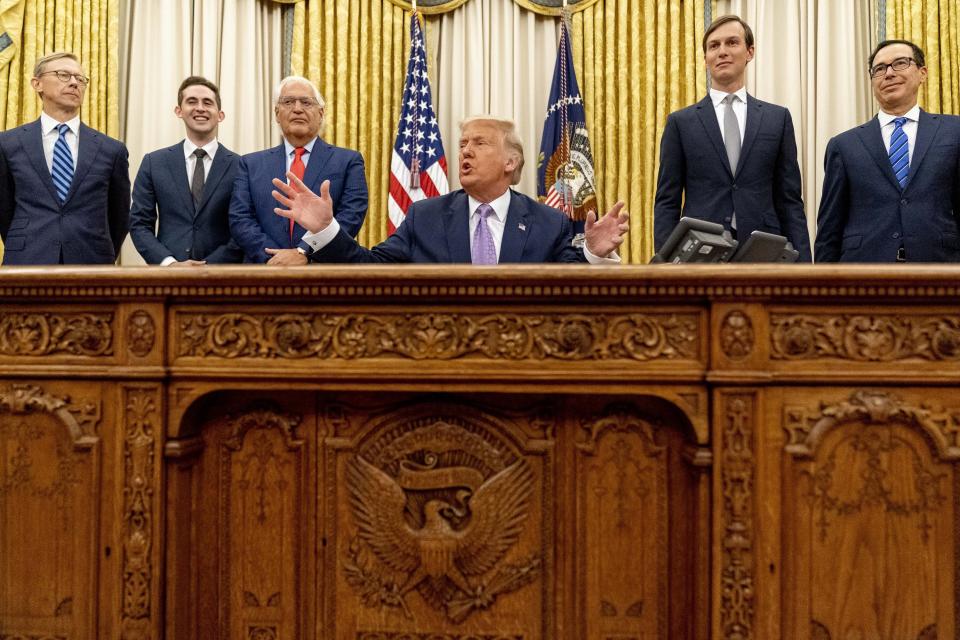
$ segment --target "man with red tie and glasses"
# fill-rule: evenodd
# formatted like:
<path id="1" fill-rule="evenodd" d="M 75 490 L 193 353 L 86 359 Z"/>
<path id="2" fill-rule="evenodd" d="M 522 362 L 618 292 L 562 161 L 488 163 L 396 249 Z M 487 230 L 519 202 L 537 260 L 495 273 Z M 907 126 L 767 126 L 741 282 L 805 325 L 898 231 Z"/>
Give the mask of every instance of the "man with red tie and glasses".
<path id="1" fill-rule="evenodd" d="M 274 213 L 275 203 L 271 195 L 273 178 L 284 179 L 288 171 L 316 190 L 325 180 L 330 182 L 330 197 L 334 201 L 340 226 L 351 236 L 355 236 L 361 228 L 368 207 L 368 193 L 362 157 L 358 152 L 328 144 L 320 136 L 323 130 L 325 104 L 316 86 L 304 77 L 290 76 L 280 82 L 275 93 L 275 116 L 284 137 L 280 146 L 243 156 L 240 161 L 229 211 L 230 228 L 234 239 L 244 251 L 247 262 L 281 265 L 301 265 L 307 263 L 310 246 L 301 241 L 305 228 Z"/>

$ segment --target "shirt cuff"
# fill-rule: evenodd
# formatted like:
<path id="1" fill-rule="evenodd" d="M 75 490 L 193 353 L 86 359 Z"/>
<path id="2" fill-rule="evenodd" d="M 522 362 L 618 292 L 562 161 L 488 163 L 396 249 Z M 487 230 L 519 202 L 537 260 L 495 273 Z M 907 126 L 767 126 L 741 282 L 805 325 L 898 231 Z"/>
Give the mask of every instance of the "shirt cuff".
<path id="1" fill-rule="evenodd" d="M 308 231 L 302 236 L 301 241 L 309 245 L 314 252 L 319 251 L 328 245 L 336 237 L 340 230 L 340 226 L 335 217 L 327 227 L 316 233 Z"/>
<path id="2" fill-rule="evenodd" d="M 598 257 L 591 253 L 584 243 L 584 255 L 588 263 L 593 264 L 620 264 L 622 261 L 616 251 L 611 252 L 607 257 Z"/>
<path id="3" fill-rule="evenodd" d="M 172 256 L 169 256 L 165 258 L 160 262 L 161 267 L 162 266 L 168 266 L 176 262 L 177 262 L 176 258 Z"/>

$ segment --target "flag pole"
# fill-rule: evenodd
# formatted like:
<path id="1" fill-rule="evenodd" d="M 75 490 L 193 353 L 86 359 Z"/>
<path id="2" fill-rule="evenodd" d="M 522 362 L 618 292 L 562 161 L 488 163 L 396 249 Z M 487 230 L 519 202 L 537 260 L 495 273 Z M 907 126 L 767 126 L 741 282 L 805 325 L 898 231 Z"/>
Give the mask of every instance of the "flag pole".
<path id="1" fill-rule="evenodd" d="M 410 171 L 410 179 L 409 186 L 411 190 L 416 190 L 421 188 L 420 179 L 420 165 L 419 156 L 415 148 L 416 142 L 418 138 L 416 134 L 419 129 L 419 120 L 415 117 L 413 124 L 414 132 L 414 149 L 411 162 Z M 417 32 L 421 31 L 420 27 L 417 4 L 417 0 L 412 0 L 412 20 L 416 20 L 417 24 Z M 415 107 L 415 112 L 418 110 Z"/>
<path id="2" fill-rule="evenodd" d="M 564 69 L 561 78 L 561 96 L 562 102 L 560 118 L 561 140 L 561 157 L 564 161 L 557 173 L 562 184 L 561 199 L 563 210 L 569 218 L 573 220 L 573 205 L 567 165 L 571 161 L 570 152 L 570 138 L 571 134 L 569 120 L 568 89 L 565 82 L 570 70 L 566 68 L 566 47 L 570 47 L 569 38 L 568 20 L 569 12 L 567 0 L 563 0 L 561 15 L 561 46 Z"/>

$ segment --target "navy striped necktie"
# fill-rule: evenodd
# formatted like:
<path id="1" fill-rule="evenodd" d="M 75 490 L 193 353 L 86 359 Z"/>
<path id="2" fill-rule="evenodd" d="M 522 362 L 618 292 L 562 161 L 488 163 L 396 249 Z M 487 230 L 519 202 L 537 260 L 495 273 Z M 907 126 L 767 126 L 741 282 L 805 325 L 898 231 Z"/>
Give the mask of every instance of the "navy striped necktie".
<path id="1" fill-rule="evenodd" d="M 909 120 L 905 117 L 899 117 L 892 120 L 895 126 L 890 139 L 889 156 L 890 161 L 897 180 L 902 190 L 904 189 L 908 181 L 909 171 L 909 141 L 907 136 L 903 129 L 903 125 Z"/>
<path id="2" fill-rule="evenodd" d="M 74 173 L 74 166 L 72 153 L 66 139 L 66 134 L 70 129 L 68 125 L 62 123 L 57 126 L 59 135 L 54 145 L 51 175 L 61 204 L 65 203 L 70 190 Z"/>

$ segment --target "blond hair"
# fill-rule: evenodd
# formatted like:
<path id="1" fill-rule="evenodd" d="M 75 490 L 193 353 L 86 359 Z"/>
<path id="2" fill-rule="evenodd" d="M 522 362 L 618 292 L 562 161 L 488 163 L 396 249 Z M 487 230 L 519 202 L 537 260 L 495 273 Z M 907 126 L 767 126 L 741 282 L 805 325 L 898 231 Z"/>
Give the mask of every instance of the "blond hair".
<path id="1" fill-rule="evenodd" d="M 488 123 L 494 126 L 502 135 L 502 141 L 508 152 L 512 154 L 517 160 L 517 165 L 514 170 L 511 179 L 511 184 L 515 185 L 520 182 L 524 160 L 523 144 L 516 127 L 515 123 L 511 120 L 488 115 L 478 115 L 469 117 L 460 122 L 459 126 L 461 131 L 468 125 L 481 122 Z"/>
<path id="2" fill-rule="evenodd" d="M 78 64 L 80 64 L 78 56 L 71 52 L 53 52 L 42 57 L 36 60 L 33 75 L 34 78 L 39 78 L 44 71 L 46 65 L 57 60 L 64 59 L 68 59 L 72 60 Z"/>

